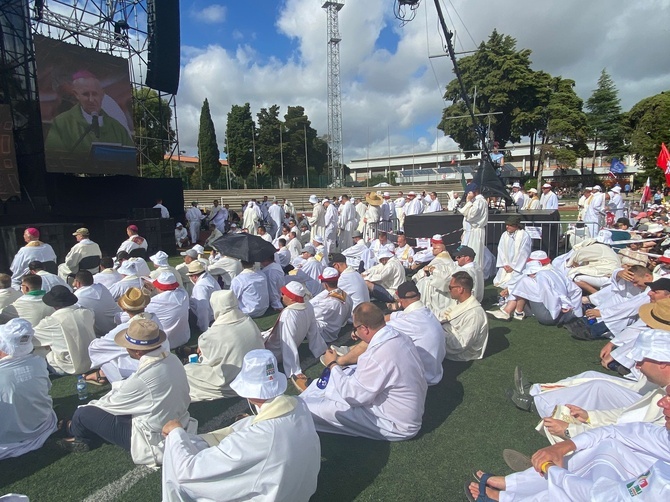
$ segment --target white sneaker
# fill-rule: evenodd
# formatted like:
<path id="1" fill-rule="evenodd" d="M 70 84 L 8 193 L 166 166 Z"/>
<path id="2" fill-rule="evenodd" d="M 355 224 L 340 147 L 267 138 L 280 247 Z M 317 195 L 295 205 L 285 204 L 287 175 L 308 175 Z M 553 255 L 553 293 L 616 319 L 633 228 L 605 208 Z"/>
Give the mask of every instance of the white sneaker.
<path id="1" fill-rule="evenodd" d="M 525 312 L 518 312 L 514 311 L 513 318 L 516 320 L 524 320 L 526 316 Z"/>
<path id="2" fill-rule="evenodd" d="M 491 310 L 485 311 L 489 314 L 498 319 L 503 320 L 509 320 L 511 316 L 508 313 L 501 309 L 496 309 L 498 310 Z"/>

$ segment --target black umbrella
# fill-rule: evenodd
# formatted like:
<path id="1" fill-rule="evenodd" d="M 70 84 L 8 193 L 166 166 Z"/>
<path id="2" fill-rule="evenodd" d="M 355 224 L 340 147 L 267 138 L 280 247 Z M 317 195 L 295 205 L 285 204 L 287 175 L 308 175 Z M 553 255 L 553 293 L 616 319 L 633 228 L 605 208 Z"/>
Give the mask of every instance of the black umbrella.
<path id="1" fill-rule="evenodd" d="M 233 258 L 237 258 L 244 261 L 255 262 L 272 259 L 276 250 L 274 246 L 269 242 L 260 237 L 246 233 L 228 233 L 212 242 L 212 246 L 222 254 Z"/>

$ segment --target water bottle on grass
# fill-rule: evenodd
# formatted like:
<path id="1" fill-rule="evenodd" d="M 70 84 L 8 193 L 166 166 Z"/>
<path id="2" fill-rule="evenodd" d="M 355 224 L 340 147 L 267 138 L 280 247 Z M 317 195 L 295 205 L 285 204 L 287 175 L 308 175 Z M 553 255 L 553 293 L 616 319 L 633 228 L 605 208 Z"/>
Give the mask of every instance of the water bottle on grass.
<path id="1" fill-rule="evenodd" d="M 79 375 L 76 384 L 77 394 L 80 401 L 86 400 L 88 396 L 87 382 L 85 380 L 84 375 Z"/>

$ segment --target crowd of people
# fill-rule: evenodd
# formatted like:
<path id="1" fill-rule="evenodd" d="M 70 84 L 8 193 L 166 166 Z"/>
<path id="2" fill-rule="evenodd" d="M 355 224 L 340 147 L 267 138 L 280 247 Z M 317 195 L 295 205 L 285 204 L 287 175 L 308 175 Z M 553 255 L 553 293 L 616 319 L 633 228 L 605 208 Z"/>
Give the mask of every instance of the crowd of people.
<path id="1" fill-rule="evenodd" d="M 541 414 L 539 428 L 553 444 L 528 459 L 512 455 L 516 467 L 528 461 L 528 469 L 504 478 L 477 472 L 479 483 L 466 484 L 466 495 L 473 500 L 591 500 L 586 494 L 612 490 L 651 469 L 659 480 L 670 470 L 670 441 L 660 433 L 670 412 L 665 389 L 670 383 L 670 301 L 670 251 L 664 254 L 666 209 L 658 205 L 607 228 L 601 210 L 594 238 L 573 229 L 570 252 L 551 259 L 545 251 L 533 250 L 532 239 L 524 229 L 523 214 L 510 213 L 495 254 L 485 246 L 490 204 L 473 182 L 465 188 L 462 201 L 453 193 L 445 207 L 463 216 L 463 232 L 458 244 L 439 234 L 413 247 L 403 232 L 405 215 L 444 210 L 436 194 L 369 193 L 363 198 L 311 196 L 312 212 L 298 215 L 289 200 L 249 200 L 239 214 L 217 200 L 207 216 L 193 203 L 186 212 L 187 228 L 178 223 L 174 238 L 183 250 L 174 268 L 163 250 L 147 257 L 147 241 L 132 224 L 114 256 L 105 257 L 85 227 L 73 232 L 75 243 L 62 264 L 36 228 L 27 228 L 9 273 L 0 275 L 0 401 L 11 404 L 0 426 L 0 459 L 15 457 L 40 448 L 51 434 L 60 434 L 59 446 L 70 452 L 83 453 L 105 441 L 127 450 L 136 464 L 162 469 L 164 501 L 233 499 L 306 500 L 315 492 L 320 465 L 319 433 L 340 434 L 386 441 L 413 439 L 421 429 L 428 387 L 442 381 L 444 361 L 475 361 L 484 358 L 489 336 L 489 318 L 512 322 L 533 317 L 542 325 L 563 326 L 579 340 L 608 340 L 599 355 L 604 368 L 613 373 L 587 372 L 554 383 L 530 385 L 519 367 L 508 395 L 515 407 Z M 56 417 L 50 395 L 50 376 L 79 375 L 88 385 L 112 385 L 107 393 L 78 407 L 70 417 Z M 198 435 L 198 422 L 188 413 L 191 402 L 246 398 L 251 413 L 226 428 Z M 255 262 L 221 254 L 218 241 L 236 233 L 246 233 L 273 244 L 274 252 Z M 486 312 L 481 303 L 487 278 L 500 290 L 498 305 Z M 302 343 L 323 366 L 320 378 L 309 379 Z M 550 185 L 544 185 L 542 203 L 551 208 L 558 203 Z M 253 319 L 276 315 L 274 326 L 262 332 Z M 615 451 L 620 461 L 596 469 L 600 458 Z M 601 203 L 594 186 L 584 207 Z M 512 197 L 525 196 L 517 183 Z M 209 237 L 201 239 L 203 225 L 210 229 Z M 286 395 L 289 383 L 298 395 Z M 566 463 L 562 457 L 577 451 Z"/>

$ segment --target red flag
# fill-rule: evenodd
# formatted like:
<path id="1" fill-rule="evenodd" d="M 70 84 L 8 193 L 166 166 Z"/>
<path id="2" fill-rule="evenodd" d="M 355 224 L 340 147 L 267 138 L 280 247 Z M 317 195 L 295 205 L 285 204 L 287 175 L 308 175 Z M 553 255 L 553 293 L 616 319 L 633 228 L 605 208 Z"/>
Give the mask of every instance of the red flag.
<path id="1" fill-rule="evenodd" d="M 665 143 L 662 143 L 660 152 L 657 158 L 657 165 L 664 173 L 666 180 L 666 185 L 670 185 L 670 153 L 666 147 Z"/>
<path id="2" fill-rule="evenodd" d="M 648 177 L 647 181 L 644 187 L 640 204 L 643 205 L 649 201 L 651 200 L 651 196 L 650 177 Z"/>

